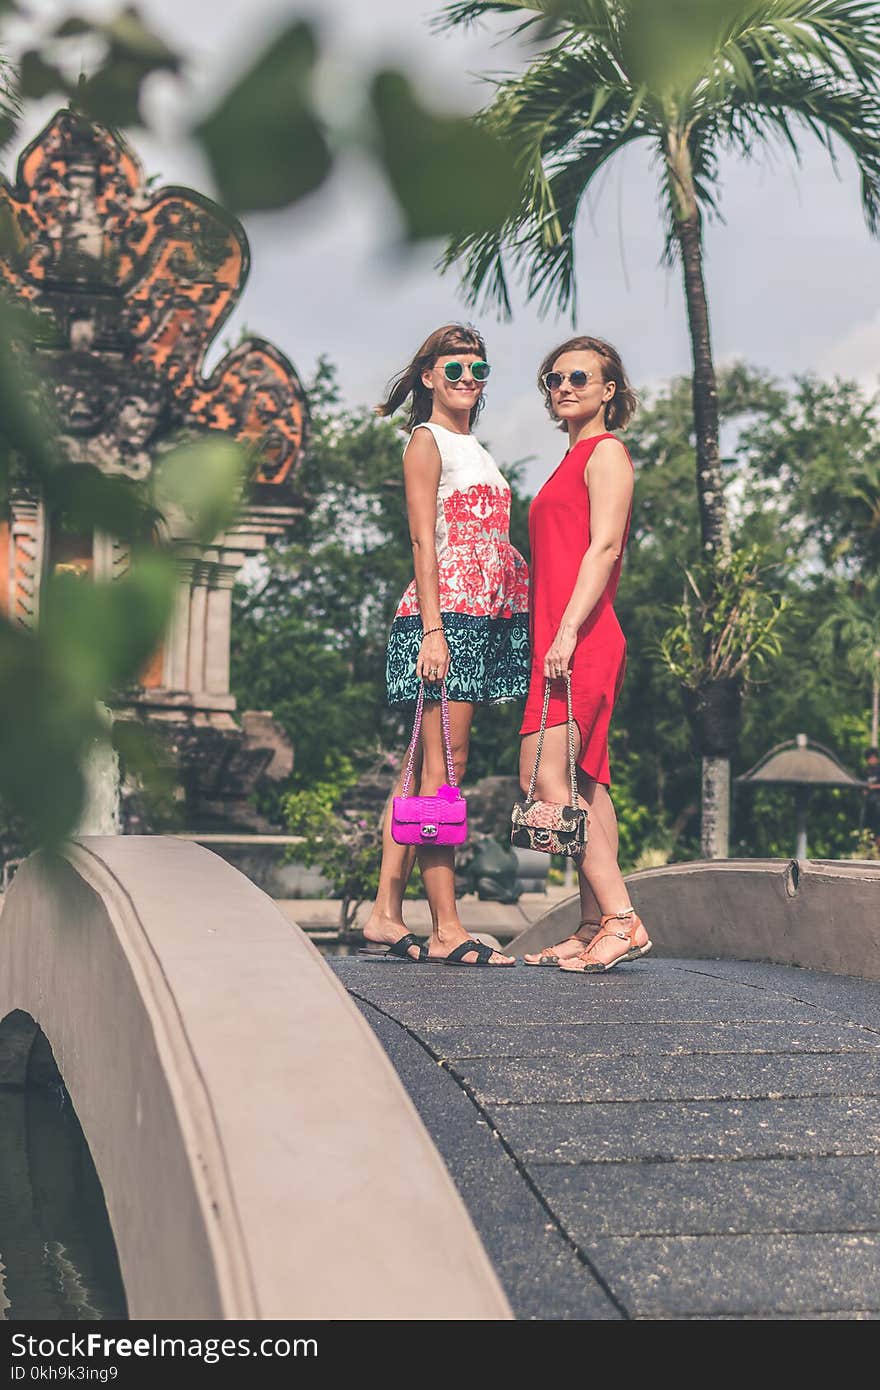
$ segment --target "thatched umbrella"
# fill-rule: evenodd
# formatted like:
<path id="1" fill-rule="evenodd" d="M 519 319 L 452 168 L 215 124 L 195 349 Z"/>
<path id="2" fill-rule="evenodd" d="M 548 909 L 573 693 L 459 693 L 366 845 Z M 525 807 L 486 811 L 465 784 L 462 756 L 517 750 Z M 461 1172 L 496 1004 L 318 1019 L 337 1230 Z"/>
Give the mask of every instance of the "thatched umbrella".
<path id="1" fill-rule="evenodd" d="M 807 810 L 810 794 L 814 788 L 833 786 L 863 789 L 866 784 L 851 774 L 828 748 L 807 738 L 806 734 L 798 734 L 795 739 L 780 744 L 768 751 L 750 770 L 738 777 L 736 781 L 743 784 L 775 784 L 792 786 L 795 797 L 796 829 L 795 859 L 807 859 Z"/>

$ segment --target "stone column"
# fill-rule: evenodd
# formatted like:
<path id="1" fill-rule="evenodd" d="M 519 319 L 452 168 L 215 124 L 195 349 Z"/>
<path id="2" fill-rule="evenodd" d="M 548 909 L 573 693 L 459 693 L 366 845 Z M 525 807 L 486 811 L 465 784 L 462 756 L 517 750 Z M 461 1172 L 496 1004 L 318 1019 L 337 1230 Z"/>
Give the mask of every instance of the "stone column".
<path id="1" fill-rule="evenodd" d="M 232 590 L 237 567 L 222 564 L 215 567 L 213 586 L 208 590 L 207 608 L 205 664 L 205 691 L 211 694 L 226 695 L 230 691 L 230 657 Z"/>
<path id="2" fill-rule="evenodd" d="M 165 664 L 163 680 L 165 688 L 169 690 L 184 691 L 188 689 L 188 659 L 190 627 L 191 596 L 193 580 L 194 561 L 188 560 L 176 560 L 177 586 L 174 609 L 165 647 Z"/>
<path id="3" fill-rule="evenodd" d="M 43 579 L 45 547 L 45 511 L 42 502 L 33 498 L 13 497 L 10 504 L 9 545 L 9 619 L 15 625 L 28 628 L 36 627 L 39 614 L 40 587 Z"/>
<path id="4" fill-rule="evenodd" d="M 205 666 L 208 588 L 211 568 L 202 562 L 197 562 L 194 569 L 190 600 L 188 657 L 186 689 L 195 694 L 205 691 Z"/>
<path id="5" fill-rule="evenodd" d="M 131 569 L 131 556 L 129 546 L 104 532 L 95 530 L 93 545 L 93 577 L 96 581 L 115 580 L 123 578 Z"/>
<path id="6" fill-rule="evenodd" d="M 93 559 L 92 578 L 97 582 L 109 580 L 112 574 L 112 564 L 111 553 L 112 539 L 107 533 L 97 530 L 93 534 Z"/>

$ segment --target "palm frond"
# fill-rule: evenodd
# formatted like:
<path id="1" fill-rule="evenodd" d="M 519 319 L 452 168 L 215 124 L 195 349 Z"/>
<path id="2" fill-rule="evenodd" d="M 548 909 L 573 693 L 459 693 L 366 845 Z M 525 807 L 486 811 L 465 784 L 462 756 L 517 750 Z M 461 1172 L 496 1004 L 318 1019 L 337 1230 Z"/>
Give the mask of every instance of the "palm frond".
<path id="1" fill-rule="evenodd" d="M 749 99 L 731 100 L 725 113 L 723 138 L 727 144 L 748 158 L 770 139 L 781 139 L 799 159 L 797 128 L 813 134 L 835 161 L 834 138 L 849 148 L 859 170 L 863 210 L 869 230 L 876 235 L 880 230 L 880 105 L 875 94 L 857 85 L 831 84 L 822 76 L 807 72 L 781 75 L 755 70 L 754 95 Z"/>
<path id="2" fill-rule="evenodd" d="M 582 198 L 600 170 L 625 147 L 646 134 L 642 128 L 632 122 L 622 125 L 616 136 L 605 133 L 604 138 L 591 140 L 587 131 L 581 140 L 572 143 L 564 159 L 546 177 L 545 203 L 549 211 L 544 218 L 536 217 L 521 225 L 519 236 L 512 242 L 512 263 L 525 278 L 528 299 L 538 299 L 539 313 L 544 314 L 554 305 L 561 309 L 571 308 L 573 319 L 576 315 L 576 290 L 574 269 L 575 225 Z"/>
<path id="3" fill-rule="evenodd" d="M 23 105 L 18 83 L 18 75 L 15 67 L 8 57 L 0 50 L 0 149 L 7 145 L 16 132 L 22 115 Z"/>
<path id="4" fill-rule="evenodd" d="M 495 99 L 478 119 L 509 142 L 521 179 L 522 195 L 516 211 L 494 232 L 449 244 L 444 263 L 462 262 L 466 292 L 473 303 L 481 295 L 510 313 L 509 277 L 515 272 L 525 280 L 528 297 L 567 306 L 574 295 L 574 226 L 583 194 L 600 169 L 629 141 L 648 137 L 662 161 L 667 257 L 674 253 L 677 204 L 668 150 L 686 144 L 689 163 L 683 175 L 702 209 L 718 216 L 718 151 L 726 146 L 748 157 L 769 140 L 782 141 L 797 155 L 804 130 L 818 138 L 834 159 L 837 141 L 849 148 L 859 168 L 864 212 L 871 232 L 880 232 L 880 10 L 876 0 L 749 0 L 717 6 L 695 49 L 702 55 L 707 33 L 710 41 L 698 69 L 677 68 L 675 82 L 688 69 L 686 89 L 654 81 L 650 61 L 637 81 L 645 39 L 663 20 L 641 0 L 455 0 L 443 11 L 445 27 L 471 23 L 488 14 L 520 15 L 525 25 L 552 20 L 561 28 L 523 75 L 497 80 Z M 639 23 L 646 24 L 641 48 L 631 40 Z"/>
<path id="5" fill-rule="evenodd" d="M 564 24 L 580 31 L 605 29 L 619 27 L 625 11 L 625 4 L 610 0 L 455 0 L 445 6 L 432 22 L 432 26 L 442 30 L 458 27 L 471 27 L 490 14 L 514 15 L 518 12 L 528 12 L 530 16 L 517 27 L 522 30 L 530 26 Z"/>
<path id="6" fill-rule="evenodd" d="M 461 284 L 466 302 L 471 305 L 480 305 L 483 311 L 494 307 L 501 318 L 508 319 L 513 317 L 508 278 L 508 269 L 505 263 L 504 229 L 492 232 L 451 239 L 437 266 L 444 272 L 455 264 L 464 262 L 461 272 Z"/>
<path id="7" fill-rule="evenodd" d="M 512 139 L 525 154 L 524 164 L 530 168 L 536 154 L 563 153 L 569 140 L 579 137 L 584 130 L 619 130 L 641 119 L 650 119 L 651 105 L 643 88 L 635 88 L 621 69 L 614 53 L 591 36 L 581 35 L 563 40 L 538 58 L 523 75 L 497 81 L 495 99 L 479 119 L 500 136 Z"/>
<path id="8" fill-rule="evenodd" d="M 628 144 L 644 137 L 646 132 L 637 122 L 625 126 L 622 118 L 617 132 L 590 130 L 568 144 L 564 155 L 545 162 L 538 158 L 524 183 L 524 192 L 519 208 L 498 231 L 449 243 L 443 262 L 444 268 L 463 261 L 462 283 L 468 302 L 498 309 L 505 318 L 511 316 L 510 279 L 524 280 L 528 299 L 537 299 L 542 315 L 553 305 L 574 310 L 574 234 L 577 215 L 583 196 L 601 169 Z"/>
<path id="9" fill-rule="evenodd" d="M 771 21 L 791 48 L 832 71 L 840 78 L 849 72 L 859 80 L 875 86 L 878 81 L 880 50 L 880 12 L 875 0 L 773 0 Z"/>
<path id="10" fill-rule="evenodd" d="M 455 28 L 474 28 L 490 14 L 513 15 L 528 11 L 528 17 L 520 20 L 509 32 L 511 37 L 516 37 L 538 27 L 545 32 L 554 22 L 547 13 L 548 6 L 537 4 L 522 4 L 515 0 L 459 0 L 447 6 L 431 20 L 430 27 L 440 32 Z"/>
<path id="11" fill-rule="evenodd" d="M 837 81 L 852 81 L 872 87 L 880 86 L 880 12 L 874 0 L 752 0 L 729 13 L 718 34 L 717 45 L 694 87 L 693 104 L 721 104 L 734 92 L 756 95 L 756 73 L 771 72 L 781 75 L 817 72 Z"/>
<path id="12" fill-rule="evenodd" d="M 581 197 L 597 173 L 624 145 L 651 132 L 644 91 L 634 90 L 622 75 L 613 55 L 590 35 L 580 34 L 549 49 L 522 76 L 499 81 L 494 102 L 478 119 L 509 144 L 521 175 L 522 196 L 518 207 L 497 233 L 452 241 L 442 262 L 446 268 L 456 261 L 464 263 L 463 285 L 469 301 L 497 305 L 505 315 L 510 311 L 509 277 L 512 273 L 525 280 L 529 299 L 538 297 L 543 312 L 554 302 L 564 308 L 571 303 L 574 288 L 573 255 L 574 226 Z"/>

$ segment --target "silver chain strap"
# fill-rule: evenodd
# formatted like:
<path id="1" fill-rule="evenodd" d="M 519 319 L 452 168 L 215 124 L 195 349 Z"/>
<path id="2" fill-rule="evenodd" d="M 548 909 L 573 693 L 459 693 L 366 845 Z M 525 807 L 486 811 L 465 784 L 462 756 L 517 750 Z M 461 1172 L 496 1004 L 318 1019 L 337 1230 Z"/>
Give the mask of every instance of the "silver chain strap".
<path id="1" fill-rule="evenodd" d="M 571 806 L 578 807 L 575 762 L 574 722 L 573 718 L 571 690 L 571 673 L 566 671 L 564 678 L 566 683 L 568 743 L 571 795 Z M 544 698 L 540 729 L 534 764 L 527 796 L 529 803 L 533 800 L 537 780 L 539 764 L 542 752 L 551 691 L 551 679 L 545 676 Z"/>

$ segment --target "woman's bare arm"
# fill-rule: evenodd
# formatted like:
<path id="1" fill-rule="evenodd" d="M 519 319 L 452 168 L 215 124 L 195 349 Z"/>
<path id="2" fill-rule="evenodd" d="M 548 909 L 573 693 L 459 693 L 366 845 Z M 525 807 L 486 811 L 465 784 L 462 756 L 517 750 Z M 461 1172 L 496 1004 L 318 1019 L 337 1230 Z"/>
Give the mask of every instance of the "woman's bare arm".
<path id="1" fill-rule="evenodd" d="M 408 520 L 412 547 L 415 580 L 424 632 L 437 627 L 442 629 L 423 638 L 415 674 L 420 679 L 436 669 L 438 681 L 444 679 L 449 668 L 449 654 L 442 628 L 439 591 L 439 577 L 435 535 L 437 511 L 437 493 L 441 471 L 441 461 L 438 447 L 430 430 L 418 428 L 412 436 L 404 453 L 404 478 Z"/>
<path id="2" fill-rule="evenodd" d="M 573 591 L 562 616 L 558 631 L 545 659 L 544 675 L 555 676 L 569 669 L 570 659 L 575 647 L 579 630 L 592 612 L 604 591 L 623 546 L 625 529 L 633 494 L 633 474 L 626 451 L 619 441 L 605 438 L 595 446 L 585 470 L 585 481 L 588 488 L 590 505 L 590 542 L 581 562 Z"/>

